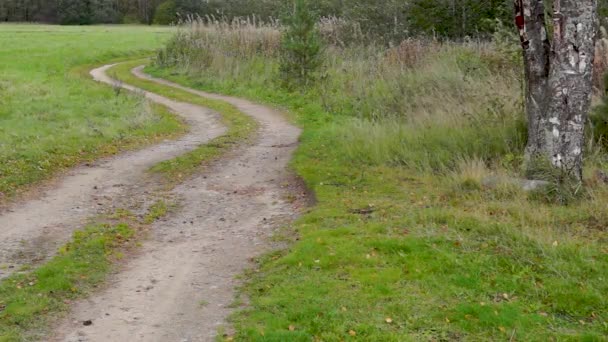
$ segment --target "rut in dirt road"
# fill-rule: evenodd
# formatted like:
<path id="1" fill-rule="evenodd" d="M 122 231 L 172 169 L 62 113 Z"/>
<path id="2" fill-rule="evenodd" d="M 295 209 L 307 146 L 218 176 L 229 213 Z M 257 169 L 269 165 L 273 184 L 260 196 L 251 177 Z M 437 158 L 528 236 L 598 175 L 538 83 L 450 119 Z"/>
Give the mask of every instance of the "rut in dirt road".
<path id="1" fill-rule="evenodd" d="M 201 96 L 227 101 L 260 122 L 260 134 L 256 141 L 231 153 L 198 176 L 177 187 L 172 193 L 181 200 L 181 208 L 165 220 L 154 224 L 151 239 L 144 243 L 140 256 L 129 262 L 124 270 L 112 277 L 107 288 L 89 299 L 75 304 L 69 318 L 55 329 L 54 341 L 211 341 L 231 310 L 229 307 L 234 298 L 235 277 L 247 267 L 251 258 L 268 249 L 266 238 L 280 225 L 295 216 L 297 203 L 288 203 L 285 199 L 288 193 L 297 191 L 300 196 L 303 189 L 287 187 L 297 183 L 287 170 L 287 165 L 296 146 L 300 130 L 287 122 L 283 116 L 268 108 L 244 100 L 199 92 L 164 81 L 153 79 L 157 82 L 176 87 Z M 136 76 L 151 79 L 138 69 L 133 70 Z M 91 319 L 92 325 L 84 326 L 82 322 Z"/>
<path id="2" fill-rule="evenodd" d="M 186 103 L 178 102 L 147 92 L 140 92 L 149 99 L 162 104 L 181 116 L 190 127 L 190 133 L 176 140 L 169 141 L 144 149 L 97 161 L 88 166 L 79 167 L 72 170 L 47 190 L 42 190 L 37 199 L 13 204 L 0 213 L 0 265 L 8 266 L 0 269 L 0 279 L 9 275 L 23 265 L 34 265 L 49 258 L 64 244 L 70 239 L 73 231 L 84 227 L 88 220 L 96 215 L 109 212 L 116 208 L 145 208 L 147 202 L 154 200 L 148 198 L 148 194 L 153 193 L 158 185 L 145 177 L 146 170 L 159 162 L 179 156 L 224 133 L 226 129 L 220 122 L 219 116 L 208 109 Z M 91 71 L 93 78 L 106 83 L 114 82 L 104 74 L 110 65 Z M 128 89 L 137 90 L 132 87 L 124 86 Z"/>

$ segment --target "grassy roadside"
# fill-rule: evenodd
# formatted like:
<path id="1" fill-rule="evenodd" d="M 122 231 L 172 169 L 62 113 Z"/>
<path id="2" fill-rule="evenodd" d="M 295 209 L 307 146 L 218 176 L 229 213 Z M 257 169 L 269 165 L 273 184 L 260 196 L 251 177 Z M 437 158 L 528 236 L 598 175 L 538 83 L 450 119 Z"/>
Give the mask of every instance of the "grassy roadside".
<path id="1" fill-rule="evenodd" d="M 108 74 L 118 78 L 123 82 L 167 97 L 176 100 L 195 104 L 212 109 L 221 114 L 222 122 L 227 128 L 227 132 L 223 135 L 218 137 L 190 152 L 168 161 L 159 163 L 150 170 L 163 176 L 168 180 L 175 182 L 188 177 L 201 168 L 201 164 L 215 160 L 227 151 L 233 148 L 238 144 L 250 139 L 257 129 L 257 121 L 243 114 L 235 107 L 225 102 L 203 98 L 185 91 L 138 78 L 131 74 L 131 69 L 140 65 L 149 63 L 147 59 L 142 59 L 119 64 L 108 70 Z"/>
<path id="2" fill-rule="evenodd" d="M 195 88 L 240 96 L 288 108 L 305 129 L 293 165 L 317 196 L 318 205 L 295 223 L 285 235 L 292 237 L 289 249 L 261 258 L 258 271 L 251 273 L 243 290 L 252 303 L 233 317 L 237 333 L 234 339 L 246 341 L 322 341 L 353 340 L 377 341 L 430 340 L 572 340 L 603 341 L 608 334 L 607 292 L 608 262 L 605 199 L 608 194 L 606 188 L 596 187 L 587 200 L 566 207 L 533 200 L 517 188 L 502 185 L 493 189 L 482 186 L 480 180 L 491 173 L 483 162 L 464 161 L 454 172 L 431 173 L 412 167 L 399 167 L 351 158 L 348 149 L 358 147 L 343 141 L 349 134 L 342 131 L 351 119 L 326 112 L 318 94 L 292 94 L 241 79 L 203 77 L 195 71 L 191 74 L 175 69 L 147 68 L 148 73 Z M 359 134 L 372 131 L 371 127 L 361 127 Z M 422 145 L 420 155 L 428 153 Z"/>
<path id="3" fill-rule="evenodd" d="M 137 96 L 115 96 L 111 88 L 92 81 L 84 66 L 92 66 L 107 60 L 132 56 L 157 48 L 173 33 L 173 29 L 136 26 L 121 27 L 115 26 L 67 27 L 40 25 L 0 24 L 0 205 L 32 185 L 49 178 L 72 166 L 124 150 L 138 147 L 171 137 L 183 130 L 181 123 L 158 106 L 149 106 Z"/>

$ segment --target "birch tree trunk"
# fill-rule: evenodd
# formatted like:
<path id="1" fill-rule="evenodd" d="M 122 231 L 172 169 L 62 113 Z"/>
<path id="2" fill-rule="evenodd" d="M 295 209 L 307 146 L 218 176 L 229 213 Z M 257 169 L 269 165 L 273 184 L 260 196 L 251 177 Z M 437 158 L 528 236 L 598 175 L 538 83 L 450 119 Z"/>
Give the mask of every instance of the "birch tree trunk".
<path id="1" fill-rule="evenodd" d="M 554 166 L 582 180 L 582 168 L 585 124 L 590 107 L 593 90 L 593 64 L 597 25 L 597 0 L 554 0 L 553 17 L 553 36 L 551 42 L 548 37 L 545 20 L 545 6 L 543 0 L 514 0 L 516 20 L 523 50 L 527 88 L 526 95 L 526 109 L 528 120 L 528 144 L 526 150 L 526 159 L 530 164 L 539 159 L 547 160 Z"/>

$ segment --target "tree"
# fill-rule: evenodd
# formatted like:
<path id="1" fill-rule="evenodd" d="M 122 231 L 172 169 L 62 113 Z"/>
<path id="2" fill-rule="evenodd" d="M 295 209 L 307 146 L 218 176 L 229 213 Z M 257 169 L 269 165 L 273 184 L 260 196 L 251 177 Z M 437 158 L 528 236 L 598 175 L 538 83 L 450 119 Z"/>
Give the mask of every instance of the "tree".
<path id="1" fill-rule="evenodd" d="M 120 16 L 118 12 L 116 2 L 113 0 L 91 0 L 90 4 L 91 12 L 91 23 L 114 23 L 119 21 Z"/>
<path id="2" fill-rule="evenodd" d="M 173 23 L 177 20 L 176 7 L 175 1 L 169 0 L 160 4 L 156 9 L 154 17 L 154 24 L 163 25 L 168 25 Z"/>
<path id="3" fill-rule="evenodd" d="M 92 17 L 90 4 L 90 0 L 58 0 L 57 7 L 57 11 L 59 23 L 66 25 L 72 24 L 83 25 L 90 24 L 92 21 Z"/>
<path id="4" fill-rule="evenodd" d="M 430 33 L 445 37 L 449 37 L 453 38 L 478 35 L 480 34 L 491 32 L 495 29 L 495 19 L 507 22 L 512 15 L 510 5 L 503 0 L 411 0 L 409 4 L 408 15 L 411 30 L 415 32 Z"/>
<path id="5" fill-rule="evenodd" d="M 526 158 L 529 170 L 533 168 L 535 163 L 546 163 L 580 180 L 582 176 L 584 137 L 584 130 L 591 103 L 594 51 L 597 27 L 597 0 L 554 0 L 552 39 L 549 35 L 545 20 L 545 8 L 543 0 L 514 0 L 516 24 L 520 34 L 524 58 L 526 81 L 526 111 L 528 119 L 528 142 L 526 150 Z"/>
<path id="6" fill-rule="evenodd" d="M 282 47 L 281 64 L 280 69 L 284 85 L 290 88 L 296 86 L 306 86 L 314 79 L 314 74 L 322 64 L 321 55 L 321 38 L 317 26 L 317 19 L 313 14 L 308 4 L 307 0 L 295 0 L 292 14 L 287 20 L 287 29 L 283 36 Z"/>

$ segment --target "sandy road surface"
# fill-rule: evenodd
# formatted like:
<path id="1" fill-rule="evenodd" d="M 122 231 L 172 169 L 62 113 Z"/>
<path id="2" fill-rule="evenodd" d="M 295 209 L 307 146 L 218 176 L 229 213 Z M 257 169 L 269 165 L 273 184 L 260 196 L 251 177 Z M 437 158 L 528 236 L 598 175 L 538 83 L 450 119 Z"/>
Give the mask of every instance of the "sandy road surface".
<path id="1" fill-rule="evenodd" d="M 287 122 L 280 114 L 268 108 L 244 100 L 199 92 L 161 80 L 153 79 L 158 82 L 177 87 L 201 96 L 223 100 L 231 103 L 260 122 L 260 134 L 256 141 L 229 154 L 200 175 L 175 188 L 173 194 L 181 203 L 180 209 L 165 220 L 154 224 L 151 238 L 145 243 L 138 257 L 128 263 L 122 271 L 114 275 L 105 289 L 88 299 L 75 304 L 71 315 L 55 329 L 52 340 L 59 341 L 212 341 L 219 325 L 223 324 L 234 296 L 235 276 L 249 265 L 249 259 L 259 254 L 267 248 L 266 238 L 274 229 L 294 216 L 301 202 L 288 203 L 284 196 L 290 192 L 302 196 L 301 188 L 292 185 L 296 182 L 287 170 L 287 165 L 296 146 L 300 130 Z M 136 68 L 133 73 L 140 77 L 151 79 Z M 93 325 L 83 326 L 85 320 L 91 320 Z"/>

